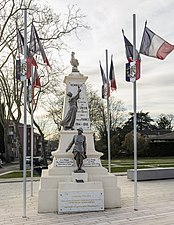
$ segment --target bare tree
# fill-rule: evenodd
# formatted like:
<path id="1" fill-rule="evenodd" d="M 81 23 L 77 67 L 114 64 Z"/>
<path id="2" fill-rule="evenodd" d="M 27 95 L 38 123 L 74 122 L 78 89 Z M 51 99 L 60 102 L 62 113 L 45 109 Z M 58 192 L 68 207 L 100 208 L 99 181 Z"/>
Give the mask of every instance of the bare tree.
<path id="1" fill-rule="evenodd" d="M 52 119 L 56 125 L 57 127 L 57 131 L 59 131 L 61 129 L 60 122 L 62 119 L 62 112 L 63 106 L 64 92 L 61 92 L 59 93 L 52 98 L 50 98 L 49 105 L 47 108 L 48 116 L 48 118 L 52 118 Z"/>
<path id="2" fill-rule="evenodd" d="M 38 1 L 34 0 L 30 0 L 26 1 L 22 0 L 4 0 L 0 2 L 0 55 L 1 59 L 0 66 L 0 88 L 2 91 L 2 99 L 6 106 L 6 110 L 8 111 L 9 117 L 13 122 L 16 136 L 16 146 L 19 152 L 20 160 L 20 168 L 22 168 L 22 145 L 20 141 L 19 134 L 18 125 L 22 115 L 23 99 L 23 83 L 15 79 L 16 63 L 15 65 L 16 57 L 16 21 L 22 33 L 24 29 L 23 22 L 23 11 L 25 7 L 28 11 L 28 28 L 33 20 L 45 49 L 50 56 L 58 53 L 61 49 L 65 49 L 67 47 L 63 39 L 68 35 L 76 34 L 79 28 L 88 28 L 83 22 L 84 15 L 81 14 L 80 10 L 73 6 L 68 6 L 68 12 L 65 14 L 60 13 L 59 15 L 55 14 L 51 8 L 46 5 L 38 5 Z M 60 69 L 53 57 L 49 61 L 54 62 L 51 73 L 48 73 L 38 55 L 39 66 L 40 68 L 39 73 L 42 78 L 42 86 L 38 93 L 37 98 L 44 96 L 49 93 L 51 87 L 57 85 L 58 77 Z"/>

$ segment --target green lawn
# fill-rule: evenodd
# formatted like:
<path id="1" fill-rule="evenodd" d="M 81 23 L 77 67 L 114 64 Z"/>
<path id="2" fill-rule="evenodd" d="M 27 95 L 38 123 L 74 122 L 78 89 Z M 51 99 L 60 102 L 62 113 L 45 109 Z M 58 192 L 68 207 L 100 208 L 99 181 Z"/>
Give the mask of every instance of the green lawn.
<path id="1" fill-rule="evenodd" d="M 160 157 L 156 158 L 138 158 L 137 165 L 138 169 L 147 168 L 166 167 L 174 167 L 174 157 Z M 134 167 L 134 163 L 133 159 L 127 158 L 123 158 L 119 159 L 111 160 L 111 171 L 114 172 L 125 172 L 129 169 L 133 169 Z M 0 179 L 9 178 L 19 178 L 23 177 L 23 171 L 16 171 L 4 175 L 0 175 Z M 108 168 L 108 161 L 106 160 L 101 160 L 103 166 L 107 168 Z M 30 177 L 30 171 L 27 171 L 27 177 Z M 35 175 L 34 173 L 34 176 L 38 176 L 40 175 Z"/>
<path id="2" fill-rule="evenodd" d="M 148 168 L 165 167 L 174 167 L 174 157 L 159 157 L 157 158 L 138 158 L 137 165 L 138 169 L 144 168 Z M 127 159 L 122 158 L 124 159 L 119 159 L 111 160 L 111 171 L 114 172 L 126 172 L 128 168 L 129 169 L 133 169 L 134 165 L 134 160 L 125 158 Z M 102 165 L 107 168 L 108 168 L 108 161 L 106 160 L 102 160 Z"/>
<path id="3" fill-rule="evenodd" d="M 22 178 L 23 176 L 23 171 L 13 171 L 15 172 L 11 172 L 3 175 L 0 175 L 0 179 L 15 178 Z M 27 171 L 26 173 L 27 177 L 30 177 L 31 175 L 30 171 Z M 37 177 L 39 175 L 35 175 L 34 173 L 34 177 Z"/>

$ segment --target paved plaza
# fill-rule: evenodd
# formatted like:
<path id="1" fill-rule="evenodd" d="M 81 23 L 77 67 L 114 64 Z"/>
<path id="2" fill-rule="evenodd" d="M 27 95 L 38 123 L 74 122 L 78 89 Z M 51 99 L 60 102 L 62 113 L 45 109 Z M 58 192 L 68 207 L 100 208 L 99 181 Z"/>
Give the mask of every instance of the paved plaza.
<path id="1" fill-rule="evenodd" d="M 39 181 L 34 181 L 34 196 L 30 197 L 30 182 L 27 182 L 27 217 L 22 219 L 23 211 L 23 203 L 22 199 L 23 193 L 23 182 L 9 182 L 2 180 L 0 182 L 0 225 L 20 225 L 24 224 L 29 225 L 51 225 L 55 224 L 66 225 L 96 225 L 94 224 L 103 225 L 156 225 L 174 225 L 174 180 L 172 179 L 165 180 L 145 181 L 138 182 L 138 199 L 139 211 L 133 211 L 133 192 L 134 184 L 132 181 L 128 180 L 126 176 L 118 176 L 118 185 L 121 189 L 121 200 L 122 208 L 108 209 L 104 211 L 84 213 L 66 214 L 49 213 L 41 214 L 37 214 L 38 191 L 39 185 Z"/>

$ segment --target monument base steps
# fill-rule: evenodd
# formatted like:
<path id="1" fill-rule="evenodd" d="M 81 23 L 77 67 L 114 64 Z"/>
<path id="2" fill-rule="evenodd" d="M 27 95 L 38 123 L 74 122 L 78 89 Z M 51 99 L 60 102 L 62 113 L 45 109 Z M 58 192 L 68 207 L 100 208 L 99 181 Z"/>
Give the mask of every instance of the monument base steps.
<path id="1" fill-rule="evenodd" d="M 49 171 L 45 170 L 43 171 L 42 176 L 40 182 L 38 204 L 38 213 L 51 212 L 67 213 L 69 212 L 92 211 L 99 211 L 105 208 L 110 208 L 121 207 L 120 190 L 117 186 L 117 177 L 105 171 L 108 171 L 101 167 L 98 168 L 84 168 L 86 172 L 88 170 L 89 174 L 87 173 L 77 173 L 71 172 L 71 175 L 57 175 L 50 176 Z M 96 174 L 96 169 L 99 171 Z M 104 173 L 98 173 L 102 171 Z"/>

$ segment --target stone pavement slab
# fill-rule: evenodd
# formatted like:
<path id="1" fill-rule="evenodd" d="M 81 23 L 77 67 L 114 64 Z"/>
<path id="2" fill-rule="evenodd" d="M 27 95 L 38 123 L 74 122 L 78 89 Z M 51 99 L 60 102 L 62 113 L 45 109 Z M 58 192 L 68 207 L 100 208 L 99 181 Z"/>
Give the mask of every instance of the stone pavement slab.
<path id="1" fill-rule="evenodd" d="M 27 217 L 22 219 L 23 209 L 23 203 L 22 199 L 23 193 L 23 182 L 1 182 L 0 185 L 0 225 L 24 225 L 22 224 L 31 225 L 52 225 L 56 224 L 63 225 L 77 225 L 81 224 L 86 225 L 156 225 L 174 225 L 174 179 L 149 181 L 144 181 L 138 182 L 138 197 L 139 211 L 133 211 L 133 197 L 134 199 L 133 190 L 134 184 L 132 181 L 128 180 L 126 176 L 118 176 L 118 185 L 121 189 L 121 200 L 122 208 L 106 209 L 105 211 L 84 213 L 64 214 L 51 213 L 39 214 L 37 212 L 37 208 L 39 181 L 34 181 L 34 196 L 30 197 L 30 182 L 27 182 Z"/>

